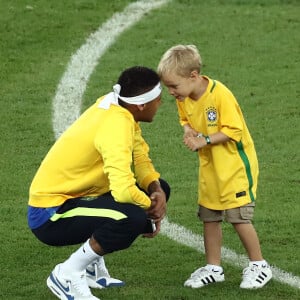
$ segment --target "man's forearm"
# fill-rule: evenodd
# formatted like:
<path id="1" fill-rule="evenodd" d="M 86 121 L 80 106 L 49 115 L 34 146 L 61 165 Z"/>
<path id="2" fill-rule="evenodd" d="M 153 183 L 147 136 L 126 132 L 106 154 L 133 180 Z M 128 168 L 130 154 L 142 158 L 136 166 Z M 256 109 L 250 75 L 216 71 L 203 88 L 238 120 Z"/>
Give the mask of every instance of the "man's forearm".
<path id="1" fill-rule="evenodd" d="M 150 195 L 155 192 L 163 192 L 163 190 L 160 185 L 160 183 L 157 179 L 156 181 L 151 182 L 148 187 L 148 191 L 149 195 Z"/>

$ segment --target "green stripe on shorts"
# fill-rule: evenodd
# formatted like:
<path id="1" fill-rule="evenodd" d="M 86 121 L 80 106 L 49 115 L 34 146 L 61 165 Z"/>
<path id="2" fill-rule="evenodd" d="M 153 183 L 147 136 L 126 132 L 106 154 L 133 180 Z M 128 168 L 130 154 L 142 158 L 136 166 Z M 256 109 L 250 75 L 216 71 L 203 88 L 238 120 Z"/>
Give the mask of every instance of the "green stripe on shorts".
<path id="1" fill-rule="evenodd" d="M 87 208 L 85 208 L 87 207 L 78 207 L 61 214 L 57 213 L 53 215 L 50 219 L 52 221 L 56 221 L 61 218 L 67 218 L 79 216 L 100 217 L 107 217 L 115 220 L 119 220 L 127 218 L 128 217 L 124 214 L 120 212 L 110 209 Z"/>

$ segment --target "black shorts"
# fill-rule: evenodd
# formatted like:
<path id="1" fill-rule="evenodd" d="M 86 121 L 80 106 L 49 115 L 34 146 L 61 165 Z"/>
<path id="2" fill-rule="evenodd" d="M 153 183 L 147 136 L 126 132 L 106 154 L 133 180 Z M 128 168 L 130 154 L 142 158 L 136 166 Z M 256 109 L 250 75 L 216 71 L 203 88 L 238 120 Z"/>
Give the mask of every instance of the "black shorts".
<path id="1" fill-rule="evenodd" d="M 128 203 L 122 203 L 115 201 L 110 192 L 98 197 L 90 198 L 77 198 L 68 200 L 61 206 L 53 217 L 41 226 L 32 230 L 38 239 L 46 244 L 56 246 L 72 245 L 82 243 L 92 236 L 94 237 L 101 246 L 105 253 L 109 253 L 129 247 L 137 237 L 146 231 L 147 217 L 145 210 L 136 205 Z M 170 187 L 164 180 L 160 180 L 162 188 L 165 191 L 167 200 L 170 194 Z"/>

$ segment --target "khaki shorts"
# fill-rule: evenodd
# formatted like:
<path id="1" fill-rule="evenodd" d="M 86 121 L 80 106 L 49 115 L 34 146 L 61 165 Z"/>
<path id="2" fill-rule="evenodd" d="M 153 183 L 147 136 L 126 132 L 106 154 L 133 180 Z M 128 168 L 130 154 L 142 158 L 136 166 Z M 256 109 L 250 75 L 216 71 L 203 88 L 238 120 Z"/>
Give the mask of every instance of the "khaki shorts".
<path id="1" fill-rule="evenodd" d="M 255 203 L 251 203 L 244 206 L 236 208 L 225 210 L 212 210 L 204 207 L 200 205 L 199 207 L 198 216 L 201 221 L 206 222 L 217 222 L 226 220 L 227 222 L 232 223 L 246 223 L 244 224 L 250 223 L 253 218 L 254 212 Z"/>

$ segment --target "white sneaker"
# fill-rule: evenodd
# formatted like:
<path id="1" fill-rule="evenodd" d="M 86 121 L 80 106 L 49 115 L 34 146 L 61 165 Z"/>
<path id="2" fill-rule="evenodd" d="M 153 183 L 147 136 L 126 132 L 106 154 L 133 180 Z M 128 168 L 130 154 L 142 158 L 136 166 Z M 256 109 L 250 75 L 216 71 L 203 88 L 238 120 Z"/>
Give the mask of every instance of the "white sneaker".
<path id="1" fill-rule="evenodd" d="M 94 296 L 93 296 L 87 284 L 86 277 L 86 272 L 80 273 L 75 273 L 66 275 L 61 272 L 59 263 L 54 269 L 50 275 L 47 280 L 47 285 L 54 295 L 58 298 L 62 300 L 101 300 Z"/>
<path id="2" fill-rule="evenodd" d="M 267 264 L 260 266 L 255 265 L 251 266 L 248 267 L 243 270 L 243 279 L 240 285 L 240 288 L 249 289 L 253 289 L 262 288 L 272 277 L 272 272 L 270 266 Z"/>
<path id="3" fill-rule="evenodd" d="M 221 282 L 225 280 L 224 273 L 223 271 L 219 271 L 211 270 L 205 267 L 201 267 L 191 274 L 190 278 L 185 281 L 184 286 L 189 287 L 196 288 L 200 288 L 204 286 L 212 283 Z"/>
<path id="4" fill-rule="evenodd" d="M 102 257 L 87 267 L 86 271 L 86 275 L 88 286 L 92 288 L 96 288 L 101 289 L 109 287 L 118 287 L 123 286 L 126 284 L 122 281 L 111 277 L 105 265 L 104 258 Z"/>

